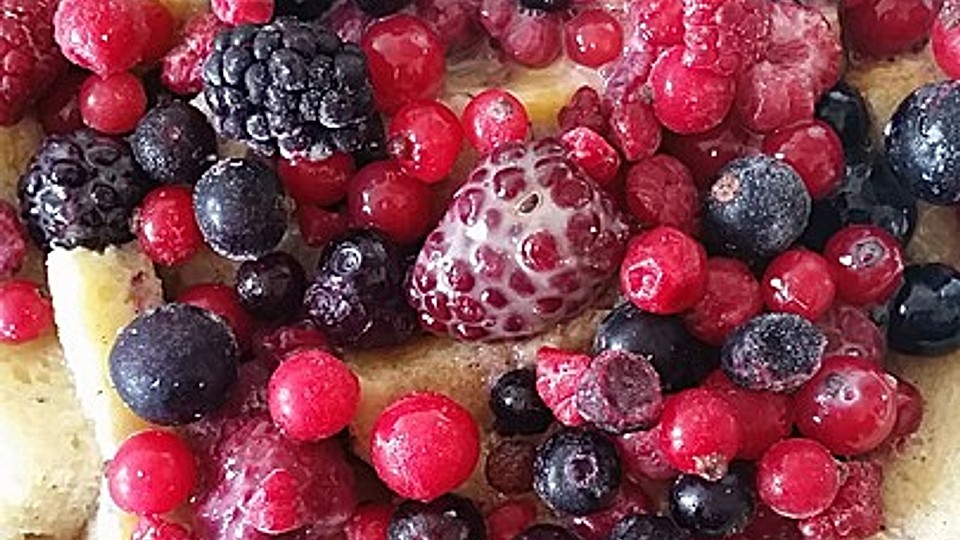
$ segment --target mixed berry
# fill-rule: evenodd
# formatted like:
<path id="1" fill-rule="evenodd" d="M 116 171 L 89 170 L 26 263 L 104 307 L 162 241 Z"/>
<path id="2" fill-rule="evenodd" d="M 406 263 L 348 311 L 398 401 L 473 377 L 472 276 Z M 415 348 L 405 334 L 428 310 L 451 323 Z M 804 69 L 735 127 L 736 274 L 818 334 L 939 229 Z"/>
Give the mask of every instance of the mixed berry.
<path id="1" fill-rule="evenodd" d="M 931 356 L 960 348 L 960 271 L 941 263 L 911 263 L 904 251 L 918 220 L 917 200 L 944 206 L 960 203 L 960 87 L 955 80 L 920 87 L 902 103 L 878 141 L 864 97 L 843 79 L 845 38 L 855 57 L 885 57 L 910 50 L 931 39 L 934 58 L 947 75 L 960 76 L 960 25 L 956 7 L 929 0 L 847 2 L 838 11 L 810 2 L 759 0 L 640 0 L 617 6 L 586 0 L 212 0 L 210 11 L 180 22 L 158 0 L 1 0 L 0 124 L 14 124 L 34 107 L 48 134 L 18 185 L 19 208 L 0 203 L 0 344 L 20 344 L 52 332 L 54 310 L 40 285 L 16 277 L 33 243 L 43 251 L 137 249 L 169 273 L 201 255 L 235 261 L 230 283 L 199 283 L 126 325 L 109 352 L 109 379 L 127 408 L 158 427 L 127 438 L 107 466 L 107 487 L 116 506 L 140 517 L 132 539 L 315 540 L 343 532 L 349 540 L 680 540 L 707 537 L 796 539 L 863 540 L 882 529 L 882 471 L 876 454 L 907 440 L 923 423 L 920 390 L 883 370 L 885 351 Z M 364 410 L 364 368 L 351 362 L 352 351 L 431 343 L 422 333 L 468 342 L 517 341 L 538 336 L 600 310 L 590 350 L 567 350 L 546 342 L 531 359 L 510 358 L 489 381 L 489 416 L 470 409 L 466 397 L 423 389 L 392 398 L 355 456 L 345 449 Z M 597 80 L 571 93 L 551 124 L 509 84 L 509 72 L 558 66 Z M 478 60 L 506 69 L 485 76 L 484 88 L 461 92 L 450 67 Z M 456 493 L 479 478 L 498 505 Z M 487 349 L 467 344 L 482 364 Z"/>

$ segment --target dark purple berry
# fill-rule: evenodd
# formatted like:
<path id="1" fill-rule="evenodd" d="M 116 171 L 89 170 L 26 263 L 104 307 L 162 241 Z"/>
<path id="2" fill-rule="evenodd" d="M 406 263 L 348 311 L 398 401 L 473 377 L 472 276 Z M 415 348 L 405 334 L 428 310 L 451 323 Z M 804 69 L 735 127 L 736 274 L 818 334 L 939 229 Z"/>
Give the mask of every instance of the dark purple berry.
<path id="1" fill-rule="evenodd" d="M 216 158 L 217 148 L 216 134 L 202 113 L 191 105 L 176 100 L 153 108 L 140 120 L 129 140 L 135 158 L 146 173 L 155 180 L 162 183 L 195 184 L 200 177 Z"/>
<path id="2" fill-rule="evenodd" d="M 523 368 L 507 372 L 498 378 L 491 391 L 489 403 L 495 417 L 494 429 L 501 435 L 513 435 L 520 434 L 529 435 L 541 433 L 547 430 L 553 421 L 553 415 L 536 390 L 536 373 L 531 369 Z"/>
<path id="3" fill-rule="evenodd" d="M 678 527 L 669 517 L 652 515 L 631 515 L 624 518 L 615 525 L 607 540 L 686 540 L 690 534 Z"/>
<path id="4" fill-rule="evenodd" d="M 544 524 L 534 524 L 526 529 L 514 538 L 514 540 L 580 540 L 580 537 L 566 528 L 559 525 L 542 523 Z"/>
<path id="5" fill-rule="evenodd" d="M 841 81 L 821 97 L 816 106 L 816 117 L 830 125 L 838 135 L 843 143 L 845 153 L 851 153 L 864 150 L 870 146 L 871 119 L 864 98 L 856 88 L 843 81 Z"/>
<path id="6" fill-rule="evenodd" d="M 301 306 L 307 284 L 305 272 L 297 259 L 285 252 L 274 252 L 254 261 L 246 261 L 238 268 L 235 279 L 235 287 L 243 307 L 255 317 L 266 320 L 276 320 L 297 314 Z"/>
<path id="7" fill-rule="evenodd" d="M 721 352 L 721 365 L 723 370 L 733 382 L 747 389 L 757 391 L 790 392 L 797 389 L 814 375 L 819 368 L 827 342 L 826 336 L 813 323 L 798 315 L 783 313 L 769 313 L 754 318 L 740 326 L 728 339 Z"/>
<path id="8" fill-rule="evenodd" d="M 391 518 L 387 533 L 388 540 L 484 540 L 486 536 L 484 519 L 471 500 L 457 495 L 448 494 L 430 502 L 406 501 L 399 505 Z"/>
<path id="9" fill-rule="evenodd" d="M 605 434 L 590 428 L 566 428 L 552 435 L 539 449 L 534 467 L 534 488 L 541 500 L 554 510 L 577 516 L 582 516 L 596 512 L 610 505 L 617 493 L 622 479 L 621 464 L 614 444 Z"/>
<path id="10" fill-rule="evenodd" d="M 890 348 L 906 354 L 925 355 L 941 355 L 956 350 L 960 343 L 960 272 L 946 264 L 931 263 L 908 266 L 904 272 L 904 283 L 891 301 L 889 310 L 888 339 Z"/>
<path id="11" fill-rule="evenodd" d="M 486 478 L 491 487 L 504 494 L 519 494 L 526 493 L 532 490 L 533 476 L 533 466 L 537 451 L 535 445 L 530 441 L 518 439 L 507 439 L 500 442 L 490 450 L 486 460 L 485 469 Z"/>
<path id="12" fill-rule="evenodd" d="M 649 361 L 643 357 L 626 351 L 610 350 L 600 353 L 592 362 L 580 380 L 576 396 L 577 407 L 583 418 L 608 432 L 619 433 L 651 428 L 656 423 L 662 409 L 663 401 L 658 374 Z"/>
<path id="13" fill-rule="evenodd" d="M 726 537 L 742 532 L 753 518 L 756 505 L 756 495 L 753 483 L 753 472 L 743 463 L 735 463 L 724 477 L 714 483 L 696 475 L 681 475 L 670 488 L 669 503 L 671 517 L 681 527 L 699 535 L 715 537 Z"/>

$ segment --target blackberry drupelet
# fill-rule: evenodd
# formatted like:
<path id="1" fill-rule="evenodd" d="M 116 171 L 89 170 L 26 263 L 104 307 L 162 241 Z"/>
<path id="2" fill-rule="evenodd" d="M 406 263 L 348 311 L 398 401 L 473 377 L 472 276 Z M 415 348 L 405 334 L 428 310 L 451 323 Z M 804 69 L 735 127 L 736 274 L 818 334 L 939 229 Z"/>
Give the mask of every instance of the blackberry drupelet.
<path id="1" fill-rule="evenodd" d="M 286 158 L 323 159 L 335 152 L 371 154 L 382 148 L 384 136 L 382 122 L 374 107 L 364 54 L 356 45 L 343 43 L 335 34 L 317 22 L 305 22 L 292 17 L 281 17 L 264 26 L 244 25 L 223 31 L 214 39 L 214 49 L 204 65 L 204 97 L 210 109 L 211 122 L 221 136 L 243 142 L 258 152 L 268 155 L 279 153 Z"/>
<path id="2" fill-rule="evenodd" d="M 289 16 L 293 16 L 305 21 L 309 21 L 317 19 L 329 9 L 333 3 L 332 0 L 277 0 L 275 4 L 275 9 L 274 13 L 276 17 Z"/>
<path id="3" fill-rule="evenodd" d="M 149 176 L 161 183 L 177 183 L 193 185 L 216 158 L 217 150 L 216 134 L 202 113 L 191 105 L 178 101 L 173 101 L 153 107 L 140 121 L 130 138 L 131 149 L 138 163 Z"/>
<path id="4" fill-rule="evenodd" d="M 80 247 L 101 250 L 110 245 L 125 243 L 134 239 L 131 222 L 134 209 L 154 185 L 137 165 L 128 146 L 120 140 L 99 134 L 91 130 L 83 129 L 64 135 L 50 136 L 45 140 L 19 184 L 18 193 L 21 214 L 32 237 L 37 244 L 48 251 L 55 247 L 69 249 Z"/>

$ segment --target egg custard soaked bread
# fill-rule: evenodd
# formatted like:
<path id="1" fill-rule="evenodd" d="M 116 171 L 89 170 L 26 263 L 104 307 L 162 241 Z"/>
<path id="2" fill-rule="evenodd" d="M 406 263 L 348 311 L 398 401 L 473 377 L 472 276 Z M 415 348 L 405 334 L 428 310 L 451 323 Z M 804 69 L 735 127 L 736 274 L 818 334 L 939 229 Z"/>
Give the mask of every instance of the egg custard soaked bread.
<path id="1" fill-rule="evenodd" d="M 863 310 L 830 303 L 886 304 L 893 288 L 868 286 L 901 280 L 894 238 L 909 238 L 911 200 L 836 185 L 840 175 L 810 170 L 804 136 L 819 132 L 826 163 L 843 144 L 855 179 L 857 106 L 817 112 L 834 127 L 806 126 L 794 147 L 789 136 L 841 74 L 838 13 L 829 5 L 758 0 L 642 2 L 604 7 L 532 0 L 454 4 L 337 3 L 216 1 L 162 1 L 175 18 L 192 17 L 161 62 L 163 83 L 178 92 L 197 84 L 204 90 L 196 108 L 162 98 L 146 106 L 125 72 L 141 61 L 80 37 L 100 23 L 78 15 L 92 9 L 117 29 L 144 29 L 128 1 L 61 0 L 54 28 L 63 56 L 102 77 L 84 85 L 82 119 L 101 133 L 51 120 L 51 104 L 21 95 L 49 132 L 41 148 L 38 124 L 29 118 L 4 132 L 11 173 L 6 200 L 17 198 L 34 243 L 43 246 L 56 331 L 9 346 L 0 376 L 3 476 L 11 491 L 0 500 L 0 538 L 189 538 L 210 539 L 321 538 L 344 530 L 350 539 L 511 538 L 534 521 L 560 525 L 529 529 L 522 538 L 559 537 L 611 538 L 944 539 L 960 534 L 955 496 L 957 442 L 952 420 L 957 352 L 922 358 L 890 354 L 885 368 L 920 389 L 924 420 L 911 436 L 919 402 L 865 360 L 835 357 L 839 349 L 869 357 L 882 348 Z M 916 33 L 878 16 L 871 0 L 849 5 L 843 17 L 857 54 L 892 54 L 893 60 L 853 60 L 843 77 L 866 97 L 877 142 L 893 110 L 918 86 L 944 78 L 928 52 L 905 52 L 924 40 L 936 6 L 924 1 L 904 11 Z M 920 218 L 906 252 L 909 261 L 960 265 L 955 209 L 921 204 Z M 831 422 L 832 409 L 809 415 L 822 380 L 849 385 L 879 407 L 851 436 Z M 867 230 L 865 274 L 823 267 L 843 258 L 843 242 L 815 236 L 857 222 Z M 892 349 L 939 353 L 955 347 L 953 335 L 902 335 L 909 321 L 891 320 Z M 749 210 L 772 209 L 771 235 L 737 229 L 753 216 L 729 217 L 742 197 Z M 215 133 L 264 155 L 214 161 Z M 247 21 L 216 40 L 201 82 L 195 69 L 215 31 Z M 272 17 L 271 10 L 320 22 L 361 46 L 344 45 L 314 23 Z M 30 252 L 18 277 L 42 283 L 38 252 Z M 622 216 L 611 201 L 621 181 L 627 185 Z M 614 341 L 650 356 L 603 352 Z M 498 269 L 511 277 L 474 299 L 469 292 L 498 281 Z M 743 403 L 774 414 L 758 429 L 757 420 Z M 865 44 L 861 28 L 894 29 Z M 879 518 L 877 466 L 883 465 L 883 515 Z M 350 467 L 343 446 L 374 467 Z M 780 345 L 752 327 L 787 333 Z M 908 270 L 907 287 L 936 286 L 917 277 Z M 395 495 L 363 479 L 374 471 Z M 878 450 L 892 430 L 908 437 Z M 798 240 L 813 251 L 792 250 L 763 265 Z M 379 132 L 380 113 L 387 115 L 388 146 Z M 956 300 L 944 289 L 941 308 L 948 313 Z M 768 292 L 793 278 L 798 289 Z M 761 461 L 755 472 L 732 458 Z M 323 78 L 298 70 L 306 60 Z M 838 224 L 816 213 L 834 208 Z M 499 57 L 479 42 L 498 41 Z M 723 371 L 706 376 L 720 354 Z M 562 145 L 541 140 L 562 133 Z M 689 501 L 718 515 L 698 514 Z M 895 306 L 916 308 L 897 295 Z"/>

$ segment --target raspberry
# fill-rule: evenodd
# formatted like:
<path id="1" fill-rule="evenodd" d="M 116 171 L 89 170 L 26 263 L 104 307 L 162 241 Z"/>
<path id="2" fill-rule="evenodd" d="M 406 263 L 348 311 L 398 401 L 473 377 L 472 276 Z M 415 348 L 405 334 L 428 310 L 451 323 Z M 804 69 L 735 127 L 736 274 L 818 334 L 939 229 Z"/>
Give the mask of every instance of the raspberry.
<path id="1" fill-rule="evenodd" d="M 804 519 L 821 513 L 829 507 L 838 493 L 841 481 L 838 464 L 828 450 L 818 443 L 810 439 L 794 438 L 778 442 L 765 452 L 759 463 L 757 473 L 758 493 L 761 499 L 777 513 L 793 519 Z"/>
<path id="2" fill-rule="evenodd" d="M 649 96 L 649 89 L 647 85 L 649 73 L 658 56 L 658 51 L 641 42 L 637 44 L 635 40 L 630 42 L 621 56 L 602 72 L 605 78 L 604 99 L 606 104 L 613 108 L 622 103 L 640 101 L 639 96 Z M 641 3 L 631 1 L 631 5 Z"/>
<path id="3" fill-rule="evenodd" d="M 592 361 L 591 356 L 564 351 L 551 347 L 542 347 L 537 351 L 536 382 L 536 388 L 539 395 L 560 422 L 568 426 L 578 426 L 585 423 L 585 419 L 581 416 L 577 403 L 578 388 Z"/>
<path id="4" fill-rule="evenodd" d="M 463 131 L 459 118 L 442 102 L 425 100 L 410 103 L 404 106 L 392 117 L 388 129 L 387 150 L 406 173 L 428 184 L 436 183 L 445 179 L 452 169 L 459 155 L 463 140 Z"/>
<path id="5" fill-rule="evenodd" d="M 271 370 L 275 369 L 286 357 L 302 349 L 319 350 L 328 350 L 329 346 L 325 337 L 313 324 L 307 321 L 301 321 L 296 323 L 262 332 L 254 336 L 252 348 L 255 359 Z"/>
<path id="6" fill-rule="evenodd" d="M 960 27 L 958 23 L 959 7 L 950 2 L 946 2 L 939 16 L 933 24 L 931 35 L 931 50 L 938 67 L 951 79 L 960 78 Z"/>
<path id="7" fill-rule="evenodd" d="M 865 0 L 853 6 L 847 6 L 843 11 L 844 30 L 855 50 L 863 54 L 874 57 L 885 57 L 908 51 L 912 48 L 922 44 L 929 34 L 943 0 L 901 0 L 891 3 L 880 0 Z"/>
<path id="8" fill-rule="evenodd" d="M 863 309 L 843 304 L 836 304 L 815 322 L 827 338 L 827 345 L 824 352 L 824 356 L 855 356 L 867 359 L 882 366 L 886 350 L 886 338 L 882 332 Z"/>
<path id="9" fill-rule="evenodd" d="M 131 132 L 147 109 L 147 96 L 141 81 L 135 76 L 128 73 L 120 73 L 101 78 L 95 75 L 91 76 L 80 88 L 79 104 L 84 123 L 91 128 L 106 134 L 117 135 Z"/>
<path id="10" fill-rule="evenodd" d="M 651 156 L 655 153 L 662 140 L 662 130 L 654 109 L 649 103 L 642 99 L 636 98 L 628 98 L 626 102 L 617 103 L 612 107 L 608 123 L 611 140 L 623 153 L 627 161 L 639 161 Z"/>
<path id="11" fill-rule="evenodd" d="M 721 124 L 729 111 L 736 95 L 735 88 L 735 79 L 726 75 L 718 75 L 705 70 L 698 70 L 683 65 L 683 48 L 674 47 L 663 52 L 651 69 L 649 83 L 651 87 L 654 111 L 660 122 L 667 128 L 674 132 L 684 134 L 705 132 Z"/>
<path id="12" fill-rule="evenodd" d="M 770 446 L 791 434 L 794 418 L 791 398 L 786 395 L 769 392 L 757 392 L 744 389 L 735 385 L 722 371 L 716 370 L 704 382 L 703 386 L 715 392 L 726 400 L 733 408 L 742 430 L 741 446 L 737 454 L 740 459 L 758 460 Z"/>
<path id="13" fill-rule="evenodd" d="M 603 112 L 600 96 L 594 88 L 588 86 L 584 86 L 577 89 L 570 99 L 568 103 L 564 105 L 558 113 L 557 122 L 561 131 L 568 131 L 578 127 L 586 127 L 602 135 L 606 134 L 608 115 Z"/>
<path id="14" fill-rule="evenodd" d="M 417 18 L 404 14 L 399 14 L 378 21 L 367 28 L 360 43 L 367 60 L 367 64 L 376 102 L 385 113 L 393 114 L 403 105 L 418 99 L 430 99 L 436 97 L 442 88 L 445 71 L 444 48 L 436 33 Z"/>
<path id="15" fill-rule="evenodd" d="M 2 61 L 0 71 L 0 125 L 11 125 L 19 121 L 28 108 L 49 91 L 54 89 L 53 85 L 67 66 L 54 40 L 53 13 L 58 3 L 52 0 L 3 0 L 0 4 L 4 16 L 0 25 L 0 57 Z"/>
<path id="16" fill-rule="evenodd" d="M 760 285 L 745 263 L 734 259 L 715 257 L 707 260 L 707 283 L 705 292 L 684 316 L 684 323 L 692 335 L 709 344 L 719 346 L 724 343 L 728 335 L 743 323 L 761 313 L 763 308 L 763 300 Z"/>
<path id="17" fill-rule="evenodd" d="M 617 179 L 620 168 L 621 160 L 619 153 L 598 133 L 586 127 L 577 127 L 564 133 L 561 137 L 561 141 L 567 150 L 569 157 L 578 165 L 596 182 L 607 189 Z"/>
<path id="18" fill-rule="evenodd" d="M 669 463 L 682 472 L 697 475 L 715 482 L 726 475 L 728 466 L 737 453 L 742 441 L 742 431 L 735 409 L 719 394 L 711 390 L 699 388 L 683 391 L 668 398 L 665 402 L 661 419 L 660 438 L 661 447 Z"/>
<path id="19" fill-rule="evenodd" d="M 144 14 L 136 0 L 61 0 L 54 17 L 55 37 L 63 53 L 70 61 L 103 77 L 128 70 L 136 65 L 141 59 L 150 34 Z"/>
<path id="20" fill-rule="evenodd" d="M 632 165 L 627 172 L 625 191 L 627 207 L 642 226 L 649 227 L 664 225 L 676 228 L 688 234 L 693 234 L 696 230 L 700 204 L 699 195 L 690 170 L 682 163 L 673 157 L 661 154 Z"/>
<path id="21" fill-rule="evenodd" d="M 163 58 L 161 78 L 165 86 L 175 93 L 183 95 L 195 94 L 201 91 L 203 87 L 203 80 L 202 76 L 204 62 L 213 48 L 213 41 L 218 32 L 227 26 L 211 13 L 200 13 L 190 18 L 182 29 L 179 41 Z"/>
<path id="22" fill-rule="evenodd" d="M 565 24 L 564 33 L 566 52 L 571 60 L 582 65 L 596 68 L 613 60 L 621 54 L 623 43 L 623 31 L 618 20 L 603 9 L 594 9 L 581 12 Z"/>
<path id="23" fill-rule="evenodd" d="M 0 280 L 6 280 L 14 276 L 22 267 L 28 247 L 26 230 L 19 218 L 17 210 L 12 204 L 6 201 L 0 201 Z"/>
<path id="24" fill-rule="evenodd" d="M 271 416 L 287 437 L 301 441 L 314 441 L 331 437 L 344 428 L 353 419 L 360 401 L 359 379 L 340 359 L 322 351 L 304 350 L 288 355 L 272 375 L 268 388 L 268 397 Z"/>
<path id="25" fill-rule="evenodd" d="M 37 284 L 24 280 L 11 280 L 0 284 L 0 343 L 13 344 L 23 343 L 35 339 L 53 327 L 53 309 L 49 299 L 42 295 Z"/>
<path id="26" fill-rule="evenodd" d="M 430 330 L 468 340 L 513 338 L 534 334 L 556 322 L 573 317 L 586 308 L 618 266 L 627 230 L 612 200 L 566 157 L 562 146 L 550 139 L 521 145 L 513 143 L 504 144 L 480 162 L 454 197 L 443 220 L 428 237 L 414 268 L 407 295 L 419 313 L 421 322 Z"/>
<path id="27" fill-rule="evenodd" d="M 658 314 L 675 314 L 689 309 L 701 298 L 706 289 L 707 277 L 706 263 L 707 259 L 705 249 L 696 241 L 673 227 L 660 226 L 634 238 L 629 245 L 620 272 L 620 289 L 639 309 Z"/>
<path id="28" fill-rule="evenodd" d="M 645 42 L 658 47 L 664 47 L 682 44 L 684 36 L 684 28 L 683 24 L 684 6 L 683 0 L 646 0 L 638 2 L 630 2 L 628 5 L 630 20 L 634 22 L 641 38 Z"/>
<path id="29" fill-rule="evenodd" d="M 524 8 L 519 1 L 512 0 L 482 0 L 480 6 L 480 21 L 492 38 L 499 41 L 500 46 L 509 58 L 528 67 L 538 68 L 547 66 L 559 56 L 562 50 L 563 19 L 561 13 Z"/>
<path id="30" fill-rule="evenodd" d="M 234 26 L 245 24 L 262 24 L 271 20 L 275 6 L 274 0 L 212 0 L 211 5 L 212 11 L 220 20 L 229 25 Z"/>
<path id="31" fill-rule="evenodd" d="M 418 17 L 434 29 L 442 42 L 446 45 L 448 55 L 469 50 L 485 37 L 478 20 L 478 15 L 480 0 L 415 0 L 415 9 Z"/>
<path id="32" fill-rule="evenodd" d="M 685 50 L 683 59 L 685 64 L 698 69 L 706 69 L 720 75 L 734 75 L 760 58 L 766 50 L 770 34 L 770 2 L 766 0 L 683 0 L 684 10 L 683 17 Z"/>
<path id="33" fill-rule="evenodd" d="M 523 142 L 527 139 L 530 128 L 530 121 L 524 105 L 515 97 L 507 91 L 496 88 L 490 88 L 473 97 L 463 110 L 462 119 L 466 137 L 477 150 L 484 154 L 493 150 L 501 144 L 508 142 Z"/>
<path id="34" fill-rule="evenodd" d="M 667 480 L 676 477 L 679 473 L 668 461 L 660 445 L 660 424 L 648 431 L 638 431 L 625 434 L 617 438 L 616 441 L 624 470 L 628 477 L 637 483 L 648 479 L 655 480 Z"/>
<path id="35" fill-rule="evenodd" d="M 144 13 L 145 20 L 149 29 L 149 35 L 143 47 L 143 63 L 152 63 L 161 59 L 172 46 L 177 28 L 178 22 L 161 0 L 142 0 L 141 8 Z"/>
<path id="36" fill-rule="evenodd" d="M 882 492 L 883 468 L 880 463 L 873 461 L 850 461 L 844 464 L 845 479 L 832 505 L 824 513 L 799 521 L 799 528 L 804 540 L 864 540 L 881 531 L 884 522 Z"/>

